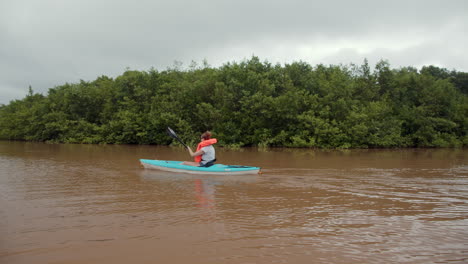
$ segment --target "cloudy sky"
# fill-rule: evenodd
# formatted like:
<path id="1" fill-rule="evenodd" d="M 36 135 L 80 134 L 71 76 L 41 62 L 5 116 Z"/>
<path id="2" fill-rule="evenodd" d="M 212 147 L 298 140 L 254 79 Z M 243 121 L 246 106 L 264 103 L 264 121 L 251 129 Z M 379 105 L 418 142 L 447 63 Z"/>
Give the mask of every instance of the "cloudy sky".
<path id="1" fill-rule="evenodd" d="M 201 63 L 205 58 L 211 66 L 218 67 L 225 63 L 247 59 L 254 55 L 273 63 L 289 63 L 295 61 L 304 61 L 312 65 L 361 63 L 366 57 L 372 65 L 380 59 L 387 59 L 392 67 L 434 65 L 468 72 L 468 0 L 439 1 L 423 0 L 361 1 L 267 0 L 33 0 L 0 0 L 0 104 L 7 104 L 10 100 L 24 98 L 30 84 L 34 91 L 46 94 L 49 88 L 69 82 L 76 82 L 81 79 L 91 81 L 102 75 L 116 77 L 127 69 L 148 70 L 152 67 L 160 71 L 173 66 L 176 60 L 187 66 L 193 61 Z"/>

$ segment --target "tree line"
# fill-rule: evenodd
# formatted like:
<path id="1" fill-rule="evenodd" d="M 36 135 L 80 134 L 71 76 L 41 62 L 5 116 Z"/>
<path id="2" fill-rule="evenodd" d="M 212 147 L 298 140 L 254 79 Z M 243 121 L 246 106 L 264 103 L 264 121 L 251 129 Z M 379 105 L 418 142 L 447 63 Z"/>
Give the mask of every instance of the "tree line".
<path id="1" fill-rule="evenodd" d="M 153 69 L 146 71 L 128 70 L 116 78 L 102 76 L 93 81 L 81 81 L 77 83 L 67 83 L 50 89 L 46 95 L 35 93 L 31 89 L 25 97 L 0 106 L 0 139 L 72 143 L 104 144 L 153 144 L 164 145 L 175 144 L 165 131 L 166 127 L 171 126 L 183 140 L 194 144 L 202 131 L 211 130 L 221 145 L 234 147 L 251 146 L 262 146 L 340 148 L 442 147 L 459 147 L 468 145 L 468 73 L 452 71 L 434 66 L 425 66 L 419 70 L 413 67 L 391 68 L 387 61 L 380 60 L 372 70 L 366 59 L 361 65 L 312 65 L 301 61 L 283 65 L 270 63 L 255 56 L 243 61 L 227 63 L 219 67 L 211 67 L 205 61 L 201 66 L 194 63 L 184 70 L 178 66 L 161 71 Z"/>

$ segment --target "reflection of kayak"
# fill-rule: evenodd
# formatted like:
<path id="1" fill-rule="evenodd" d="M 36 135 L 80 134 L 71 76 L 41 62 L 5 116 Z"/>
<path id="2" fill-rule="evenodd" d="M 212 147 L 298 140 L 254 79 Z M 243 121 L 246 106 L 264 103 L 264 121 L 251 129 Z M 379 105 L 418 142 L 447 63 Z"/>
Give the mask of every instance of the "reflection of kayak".
<path id="1" fill-rule="evenodd" d="M 244 174 L 258 174 L 260 170 L 260 167 L 255 167 L 235 165 L 231 165 L 215 164 L 209 167 L 200 167 L 185 165 L 181 165 L 182 161 L 151 160 L 145 159 L 140 159 L 141 164 L 146 168 L 151 169 L 157 169 L 166 171 L 177 172 L 189 173 L 194 174 L 225 174 L 229 175 Z"/>

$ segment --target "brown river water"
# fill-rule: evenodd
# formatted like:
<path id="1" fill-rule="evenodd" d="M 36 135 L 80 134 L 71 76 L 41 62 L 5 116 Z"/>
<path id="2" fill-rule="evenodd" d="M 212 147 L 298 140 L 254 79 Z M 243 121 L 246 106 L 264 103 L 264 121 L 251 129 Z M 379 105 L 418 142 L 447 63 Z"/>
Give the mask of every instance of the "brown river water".
<path id="1" fill-rule="evenodd" d="M 181 174 L 142 169 L 138 158 L 177 160 L 186 160 L 190 158 L 182 147 L 70 145 L 15 142 L 0 142 L 0 263 L 74 263 L 269 263 L 468 263 L 468 149 L 345 150 L 331 151 L 304 149 L 252 149 L 230 150 L 217 148 L 218 163 L 261 166 L 263 174 L 234 176 Z"/>

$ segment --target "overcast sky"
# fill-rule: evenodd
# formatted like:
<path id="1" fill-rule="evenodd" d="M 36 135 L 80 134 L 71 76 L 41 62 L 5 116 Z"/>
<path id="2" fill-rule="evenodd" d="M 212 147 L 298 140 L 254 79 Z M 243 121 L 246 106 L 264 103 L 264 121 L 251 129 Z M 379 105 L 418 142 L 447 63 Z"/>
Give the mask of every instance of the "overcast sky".
<path id="1" fill-rule="evenodd" d="M 416 1 L 406 0 L 379 1 L 293 0 L 282 1 L 268 0 L 263 1 L 247 0 L 87 0 L 0 0 L 0 104 L 7 104 L 10 100 L 24 98 L 30 84 L 34 91 L 46 94 L 49 88 L 69 82 L 77 82 L 81 79 L 91 81 L 102 75 L 115 77 L 123 73 L 127 68 L 146 71 L 153 67 L 158 70 L 164 70 L 174 65 L 174 61 L 181 61 L 185 67 L 194 61 L 200 64 L 205 58 L 214 68 L 229 62 L 247 60 L 253 55 L 273 63 L 289 63 L 295 61 L 303 61 L 312 65 L 361 63 L 366 57 L 372 66 L 380 59 L 387 59 L 392 67 L 434 65 L 468 72 L 468 0 L 437 1 L 427 0 Z"/>

